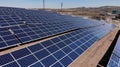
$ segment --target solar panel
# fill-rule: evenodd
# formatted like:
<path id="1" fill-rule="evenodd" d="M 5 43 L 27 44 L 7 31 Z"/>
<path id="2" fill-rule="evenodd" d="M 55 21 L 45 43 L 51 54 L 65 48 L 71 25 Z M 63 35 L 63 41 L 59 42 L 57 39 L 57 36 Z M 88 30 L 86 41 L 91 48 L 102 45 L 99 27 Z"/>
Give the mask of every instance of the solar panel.
<path id="1" fill-rule="evenodd" d="M 104 34 L 100 34 L 107 30 L 109 29 L 104 28 L 105 26 L 104 24 L 103 26 L 95 27 L 86 29 L 82 29 L 71 32 L 55 38 L 45 41 L 41 43 L 36 44 L 32 46 L 21 49 L 4 55 L 0 56 L 0 58 L 4 61 L 0 61 L 0 65 L 4 67 L 5 66 L 20 66 L 24 67 L 28 66 L 32 67 L 37 66 L 47 66 L 45 67 L 49 66 L 53 67 L 60 66 L 66 66 L 64 67 L 68 66 L 78 57 L 85 51 L 95 42 L 101 38 L 101 37 L 98 36 L 102 36 L 102 37 L 106 35 L 107 33 L 107 32 Z M 94 34 L 99 34 L 95 36 L 94 35 Z M 9 58 L 9 60 L 5 60 L 7 59 Z M 108 30 L 110 31 L 110 29 Z"/>
<path id="2" fill-rule="evenodd" d="M 8 28 L 0 28 L 0 49 L 3 49 L 8 47 L 13 46 L 20 44 L 20 43 L 14 35 L 10 32 Z"/>
<path id="3" fill-rule="evenodd" d="M 4 15 L 0 15 L 0 26 L 1 28 L 7 26 L 16 25 L 23 24 L 23 23 L 20 19 L 19 17 L 15 16 Z"/>
<path id="4" fill-rule="evenodd" d="M 120 49 L 120 35 L 118 39 L 118 40 L 112 54 L 108 64 L 107 67 L 119 67 L 120 65 L 120 51 L 119 53 Z"/>

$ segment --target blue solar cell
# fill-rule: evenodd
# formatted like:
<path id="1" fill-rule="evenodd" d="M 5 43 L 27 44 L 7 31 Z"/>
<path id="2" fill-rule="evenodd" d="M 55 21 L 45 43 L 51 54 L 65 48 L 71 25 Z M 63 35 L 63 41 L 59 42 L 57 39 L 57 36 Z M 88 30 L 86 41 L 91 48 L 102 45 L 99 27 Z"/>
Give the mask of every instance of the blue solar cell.
<path id="1" fill-rule="evenodd" d="M 27 29 L 26 33 L 28 31 L 28 35 L 32 35 L 36 33 L 29 31 Z"/>
<path id="2" fill-rule="evenodd" d="M 19 67 L 19 65 L 15 62 L 13 62 L 7 65 L 1 67 Z"/>
<path id="3" fill-rule="evenodd" d="M 84 37 L 85 40 L 89 40 L 90 38 L 86 36 L 87 37 Z"/>
<path id="4" fill-rule="evenodd" d="M 42 44 L 37 44 L 29 47 L 28 48 L 33 52 L 43 49 L 44 48 L 40 45 Z"/>
<path id="5" fill-rule="evenodd" d="M 65 66 L 65 67 L 69 65 L 72 61 L 67 55 L 66 57 L 65 57 L 59 61 Z"/>
<path id="6" fill-rule="evenodd" d="M 3 40 L 9 40 L 14 39 L 16 38 L 12 35 L 8 35 L 10 36 L 6 36 L 2 37 L 5 39 Z"/>
<path id="7" fill-rule="evenodd" d="M 60 42 L 56 44 L 59 48 L 61 48 L 65 46 L 67 46 L 62 42 Z"/>
<path id="8" fill-rule="evenodd" d="M 41 43 L 41 44 L 46 47 L 47 47 L 53 44 L 50 40 L 46 41 Z"/>
<path id="9" fill-rule="evenodd" d="M 84 50 L 88 49 L 87 48 L 85 45 L 85 44 L 80 47 Z"/>
<path id="10" fill-rule="evenodd" d="M 76 41 L 77 39 L 73 37 L 71 37 L 70 40 L 72 41 Z"/>
<path id="11" fill-rule="evenodd" d="M 5 42 L 1 41 L 0 44 L 1 49 L 2 47 L 6 47 L 7 46 Z"/>
<path id="12" fill-rule="evenodd" d="M 68 47 L 66 47 L 62 49 L 66 54 L 72 51 L 72 49 Z"/>
<path id="13" fill-rule="evenodd" d="M 23 37 L 25 38 L 20 38 L 23 43 L 25 42 L 29 42 L 31 39 L 28 37 Z"/>
<path id="14" fill-rule="evenodd" d="M 69 34 L 64 35 L 68 38 L 72 36 Z"/>
<path id="15" fill-rule="evenodd" d="M 35 57 L 36 55 L 39 59 L 43 59 L 41 58 L 45 57 L 49 55 L 49 52 L 44 49 L 45 50 L 38 51 L 40 52 L 35 53 Z"/>
<path id="16" fill-rule="evenodd" d="M 83 50 L 81 48 L 77 48 L 75 51 L 79 54 L 82 54 Z"/>
<path id="17" fill-rule="evenodd" d="M 55 64 L 51 67 L 63 67 L 59 62 Z"/>
<path id="18" fill-rule="evenodd" d="M 54 55 L 58 60 L 62 58 L 64 55 L 65 57 L 65 53 L 64 53 L 60 50 L 61 51 L 56 51 L 58 52 L 54 53 Z"/>
<path id="19" fill-rule="evenodd" d="M 14 41 L 14 39 L 11 41 L 6 41 L 6 42 L 9 46 L 12 45 L 20 43 L 19 42 L 19 41 L 15 39 Z"/>
<path id="20" fill-rule="evenodd" d="M 58 50 L 59 48 L 57 46 L 53 45 L 53 46 L 47 48 L 49 52 L 53 53 L 54 52 Z"/>
<path id="21" fill-rule="evenodd" d="M 43 67 L 43 65 L 39 62 L 38 62 L 33 65 L 29 67 Z"/>
<path id="22" fill-rule="evenodd" d="M 91 37 L 96 35 L 91 35 L 92 34 L 88 35 L 89 38 L 93 38 Z"/>
<path id="23" fill-rule="evenodd" d="M 76 37 L 76 38 L 79 37 L 80 38 L 85 36 L 84 33 L 85 32 L 87 31 L 86 28 L 84 32 L 79 32 L 81 31 L 75 33 L 79 33 Z M 90 33 L 90 32 L 89 31 L 89 33 Z"/>
<path id="24" fill-rule="evenodd" d="M 80 42 L 85 43 L 86 42 L 83 37 L 80 41 Z"/>
<path id="25" fill-rule="evenodd" d="M 27 67 L 27 66 L 32 64 L 33 63 L 37 61 L 37 60 L 34 56 L 30 55 L 30 56 L 25 57 L 19 60 L 18 61 L 19 64 L 23 67 Z"/>
<path id="26" fill-rule="evenodd" d="M 78 46 L 82 45 L 84 43 L 79 42 L 81 41 L 77 41 L 74 43 Z"/>
<path id="27" fill-rule="evenodd" d="M 96 41 L 94 41 L 90 40 L 89 43 L 92 44 Z"/>
<path id="28" fill-rule="evenodd" d="M 21 32 L 23 31 L 19 30 L 16 30 L 15 32 L 19 31 L 20 32 L 17 32 L 21 34 L 17 34 L 18 37 L 26 37 L 28 35 L 24 33 L 20 33 Z"/>
<path id="29" fill-rule="evenodd" d="M 92 45 L 93 44 L 91 44 L 88 42 L 87 41 L 84 45 L 88 48 Z"/>
<path id="30" fill-rule="evenodd" d="M 69 57 L 73 59 L 73 60 L 77 58 L 79 56 L 74 52 L 73 52 L 69 54 Z"/>
<path id="31" fill-rule="evenodd" d="M 1 37 L 0 38 L 0 42 L 3 41 Z"/>
<path id="32" fill-rule="evenodd" d="M 67 37 L 66 38 L 63 34 L 63 36 L 58 37 L 62 40 L 66 39 Z"/>
<path id="33" fill-rule="evenodd" d="M 69 45 L 72 49 L 74 49 L 78 47 L 79 46 L 75 46 L 77 45 L 73 43 Z"/>
<path id="34" fill-rule="evenodd" d="M 84 45 L 86 48 L 87 50 L 91 45 L 90 46 L 88 45 L 90 44 L 86 43 Z"/>
<path id="35" fill-rule="evenodd" d="M 58 38 L 52 38 L 54 39 L 50 39 L 55 43 L 56 43 L 60 41 L 60 39 Z"/>
<path id="36" fill-rule="evenodd" d="M 85 37 L 83 36 L 78 35 L 74 37 L 77 39 L 81 39 L 80 38 Z"/>
<path id="37" fill-rule="evenodd" d="M 71 44 L 73 42 L 68 39 L 64 41 L 66 44 Z"/>
<path id="38" fill-rule="evenodd" d="M 14 61 L 13 57 L 9 54 L 5 54 L 5 55 L 0 56 L 0 65 L 3 65 L 12 61 Z"/>
<path id="39" fill-rule="evenodd" d="M 53 56 L 50 56 L 46 58 L 41 61 L 46 67 L 48 67 L 57 61 Z"/>
<path id="40" fill-rule="evenodd" d="M 73 35 L 76 35 L 76 32 L 72 32 L 69 34 Z"/>
<path id="41" fill-rule="evenodd" d="M 97 41 L 98 40 L 95 36 L 92 40 L 93 41 Z"/>
<path id="42" fill-rule="evenodd" d="M 42 37 L 47 36 L 44 32 L 43 34 L 38 34 Z"/>
<path id="43" fill-rule="evenodd" d="M 39 38 L 39 36 L 38 35 L 34 35 L 30 37 L 34 40 L 40 39 Z"/>
<path id="44" fill-rule="evenodd" d="M 30 54 L 30 52 L 25 48 L 14 52 L 12 52 L 12 55 L 17 59 L 25 56 Z"/>

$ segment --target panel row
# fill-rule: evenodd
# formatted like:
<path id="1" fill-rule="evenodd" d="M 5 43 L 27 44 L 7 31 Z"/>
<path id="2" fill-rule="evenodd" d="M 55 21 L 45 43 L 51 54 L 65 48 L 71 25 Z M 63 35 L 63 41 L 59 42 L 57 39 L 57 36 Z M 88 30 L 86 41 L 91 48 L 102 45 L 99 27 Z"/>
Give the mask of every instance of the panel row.
<path id="1" fill-rule="evenodd" d="M 115 47 L 112 54 L 108 64 L 107 67 L 120 67 L 120 35 L 118 39 Z"/>
<path id="2" fill-rule="evenodd" d="M 90 19 L 86 20 L 80 17 L 74 17 L 66 15 L 62 15 L 52 12 L 45 11 L 41 10 L 29 10 L 21 8 L 0 7 L 0 13 L 1 11 L 0 16 L 0 49 L 8 48 L 9 47 L 18 45 L 22 43 L 25 43 L 33 41 L 44 38 L 50 36 L 54 35 L 68 31 L 80 28 L 84 28 L 88 27 L 86 28 L 93 26 L 100 26 L 104 24 L 107 25 L 106 26 L 106 31 L 110 32 L 109 31 L 109 29 L 113 30 L 112 26 L 107 26 L 110 25 L 111 24 L 107 24 L 104 23 L 106 22 L 100 21 L 95 21 Z M 105 31 L 104 33 L 106 33 Z M 102 30 L 102 27 L 101 28 Z"/>
<path id="3" fill-rule="evenodd" d="M 13 52 L 0 56 L 0 59 L 3 61 L 0 61 L 0 65 L 3 67 L 9 67 L 13 66 L 18 67 L 28 67 L 26 66 L 35 67 L 42 67 L 44 66 L 49 67 L 47 66 L 56 67 L 64 67 L 68 66 L 78 57 L 85 51 L 95 42 L 100 38 L 106 35 L 108 32 L 104 34 L 103 30 L 106 30 L 106 28 L 102 28 L 103 26 L 99 27 L 85 29 L 77 30 L 70 33 L 68 33 L 64 35 L 54 38 L 50 40 L 45 41 L 29 47 L 23 48 L 25 49 L 18 50 L 14 52 Z M 95 37 L 94 34 L 97 34 Z M 100 29 L 101 28 L 103 29 Z"/>
<path id="4" fill-rule="evenodd" d="M 62 23 L 58 23 L 50 24 L 52 23 L 47 24 L 45 23 L 43 24 L 32 24 L 22 25 L 10 27 L 4 28 L 0 28 L 0 49 L 7 48 L 5 47 L 10 47 L 11 45 L 13 46 L 22 42 L 23 43 L 25 43 L 36 40 L 46 37 L 61 33 L 71 30 L 76 29 L 76 27 L 75 27 L 70 24 L 69 25 L 65 23 L 61 24 Z M 19 40 L 21 41 L 18 41 Z"/>
<path id="5" fill-rule="evenodd" d="M 0 15 L 1 16 L 0 19 L 0 21 L 3 23 L 0 23 L 1 26 L 7 26 L 16 25 L 16 23 L 19 24 L 24 24 L 24 22 L 29 23 L 27 24 L 32 23 L 32 24 L 39 23 L 67 23 L 68 25 L 71 24 L 74 26 L 77 26 L 81 28 L 90 26 L 94 26 L 104 24 L 104 22 L 94 21 L 89 19 L 89 20 L 81 18 L 82 17 L 74 17 L 65 15 L 61 15 L 53 12 L 51 12 L 40 10 L 29 10 L 25 9 L 11 8 L 3 7 L 5 8 L 0 7 L 1 14 Z M 4 21 L 3 19 L 4 16 Z"/>

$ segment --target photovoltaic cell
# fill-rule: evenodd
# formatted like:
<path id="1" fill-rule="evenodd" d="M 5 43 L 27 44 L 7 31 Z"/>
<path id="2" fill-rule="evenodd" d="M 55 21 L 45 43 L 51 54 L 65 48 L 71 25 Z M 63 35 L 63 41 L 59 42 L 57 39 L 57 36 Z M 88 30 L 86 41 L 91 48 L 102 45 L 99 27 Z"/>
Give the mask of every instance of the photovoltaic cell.
<path id="1" fill-rule="evenodd" d="M 3 66 L 4 67 L 19 67 L 19 65 L 15 62 L 11 62 L 13 63 Z"/>
<path id="2" fill-rule="evenodd" d="M 37 60 L 33 55 L 29 55 L 29 56 L 23 58 L 19 60 L 18 59 L 18 63 L 23 67 L 26 67 L 31 64 L 36 62 Z M 33 60 L 30 60 L 31 59 Z"/>
<path id="3" fill-rule="evenodd" d="M 39 62 L 36 63 L 30 66 L 31 67 L 42 67 L 42 64 Z"/>
<path id="4" fill-rule="evenodd" d="M 14 61 L 13 57 L 9 54 L 5 54 L 5 55 L 0 56 L 0 60 L 3 60 L 1 61 L 0 61 L 0 65 L 10 63 L 8 62 Z"/>
<path id="5" fill-rule="evenodd" d="M 41 61 L 45 66 L 46 67 L 50 66 L 51 65 L 57 61 L 53 56 L 50 56 L 46 58 Z M 48 61 L 49 61 L 49 62 L 48 63 Z"/>
<path id="6" fill-rule="evenodd" d="M 20 58 L 26 55 L 30 54 L 30 52 L 26 49 L 22 49 L 14 52 L 12 52 L 12 54 L 16 60 L 17 59 Z M 23 52 L 24 52 L 24 53 L 23 54 Z"/>

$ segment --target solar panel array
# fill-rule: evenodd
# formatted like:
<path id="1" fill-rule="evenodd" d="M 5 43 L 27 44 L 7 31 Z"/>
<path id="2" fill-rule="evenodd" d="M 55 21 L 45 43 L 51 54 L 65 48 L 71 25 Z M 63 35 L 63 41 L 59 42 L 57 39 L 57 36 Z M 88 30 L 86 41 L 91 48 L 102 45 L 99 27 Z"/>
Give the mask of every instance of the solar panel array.
<path id="1" fill-rule="evenodd" d="M 0 49 L 4 49 L 9 47 L 14 46 L 25 43 L 40 39 L 45 37 L 50 36 L 61 33 L 71 30 L 73 30 L 79 28 L 83 28 L 87 27 L 101 25 L 105 23 L 103 22 L 97 22 L 96 24 L 96 21 L 89 20 L 85 20 L 81 18 L 77 17 L 74 17 L 61 15 L 54 13 L 45 11 L 31 10 L 22 9 L 14 8 L 2 8 L 1 6 L 0 12 L 1 10 L 0 17 L 0 31 L 1 39 L 0 43 L 3 45 L 0 45 Z"/>
<path id="2" fill-rule="evenodd" d="M 2 50 L 10 47 L 19 45 L 18 48 L 20 45 L 24 45 L 26 43 L 32 42 L 55 35 L 59 34 L 63 34 L 63 35 L 57 37 L 34 45 L 29 47 L 24 48 L 10 53 L 3 55 L 0 56 L 0 66 L 7 67 L 24 67 L 28 66 L 39 67 L 46 66 L 58 67 L 62 67 L 70 65 L 74 60 L 84 52 L 94 43 L 98 40 L 100 39 L 110 32 L 114 27 L 112 24 L 109 24 L 103 21 L 98 21 L 90 19 L 84 19 L 80 17 L 74 17 L 67 15 L 62 15 L 52 12 L 45 11 L 41 10 L 31 10 L 20 8 L 0 7 L 0 49 Z M 67 32 L 68 33 L 64 34 L 63 33 Z"/>
<path id="3" fill-rule="evenodd" d="M 117 42 L 117 43 L 114 49 L 110 59 L 108 64 L 107 67 L 120 67 L 120 35 Z"/>
<path id="4" fill-rule="evenodd" d="M 0 56 L 1 60 L 2 60 L 4 61 L 0 61 L 1 64 L 0 65 L 7 66 L 12 65 L 23 66 L 21 67 L 31 66 L 36 67 L 34 66 L 38 65 L 37 67 L 40 65 L 41 66 L 47 66 L 45 67 L 51 66 L 55 67 L 62 66 L 60 67 L 65 66 L 67 66 L 73 61 L 86 50 L 95 42 L 106 34 L 107 33 L 109 32 L 105 31 L 102 31 L 107 29 L 103 27 L 105 26 L 101 26 L 99 27 L 91 28 L 87 29 L 83 29 L 72 32 L 58 37 L 54 38 L 50 40 L 45 41 L 29 47 L 16 51 L 2 56 Z M 97 30 L 101 28 L 102 28 L 101 30 Z M 6 60 L 8 59 L 8 56 L 10 60 Z M 98 34 L 95 36 L 93 35 Z M 99 36 L 100 38 L 98 38 Z"/>

